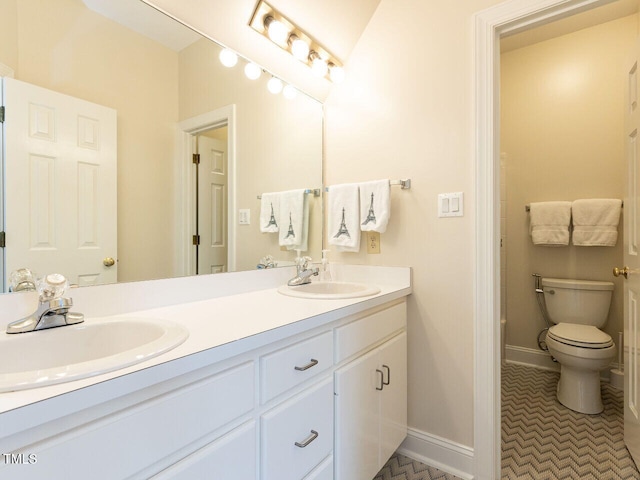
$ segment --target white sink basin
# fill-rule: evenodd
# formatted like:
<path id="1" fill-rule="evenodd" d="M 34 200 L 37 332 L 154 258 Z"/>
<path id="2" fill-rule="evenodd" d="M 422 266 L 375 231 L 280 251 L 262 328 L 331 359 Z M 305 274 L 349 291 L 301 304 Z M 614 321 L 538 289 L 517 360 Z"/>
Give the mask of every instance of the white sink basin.
<path id="1" fill-rule="evenodd" d="M 351 282 L 312 282 L 307 284 L 298 286 L 290 286 L 284 285 L 278 288 L 278 292 L 282 294 L 295 297 L 317 299 L 341 299 L 362 297 L 374 295 L 380 292 L 380 288 L 374 285 Z"/>
<path id="2" fill-rule="evenodd" d="M 165 320 L 135 318 L 131 317 L 114 320 L 90 320 L 80 324 L 20 334 L 1 334 L 0 339 L 0 392 L 22 390 L 71 381 L 121 369 L 159 355 L 183 343 L 188 337 L 188 331 L 179 325 Z"/>

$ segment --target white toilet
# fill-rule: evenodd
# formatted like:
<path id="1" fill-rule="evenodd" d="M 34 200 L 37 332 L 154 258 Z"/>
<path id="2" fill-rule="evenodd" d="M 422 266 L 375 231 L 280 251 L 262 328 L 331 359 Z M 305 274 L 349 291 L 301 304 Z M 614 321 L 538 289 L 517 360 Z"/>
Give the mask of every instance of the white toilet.
<path id="1" fill-rule="evenodd" d="M 557 390 L 557 397 L 560 403 L 573 410 L 588 414 L 596 414 L 603 411 L 600 386 L 600 371 L 606 368 L 616 356 L 616 348 L 610 336 L 598 329 L 606 324 L 614 285 L 610 282 L 548 278 L 542 278 L 542 284 L 547 311 L 551 320 L 555 325 L 548 330 L 546 341 L 550 354 L 561 364 L 561 372 Z"/>

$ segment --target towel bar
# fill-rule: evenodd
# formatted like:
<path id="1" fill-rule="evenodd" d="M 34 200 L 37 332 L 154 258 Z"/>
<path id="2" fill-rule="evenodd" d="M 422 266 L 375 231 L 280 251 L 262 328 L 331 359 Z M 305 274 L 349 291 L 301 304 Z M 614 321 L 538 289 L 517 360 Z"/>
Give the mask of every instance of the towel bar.
<path id="1" fill-rule="evenodd" d="M 401 189 L 410 189 L 411 187 L 411 179 L 402 179 L 398 180 L 390 180 L 390 182 L 389 182 L 391 186 L 401 186 Z M 329 191 L 329 187 L 325 187 L 325 191 L 327 192 Z"/>
<path id="2" fill-rule="evenodd" d="M 304 193 L 307 194 L 313 194 L 314 197 L 319 197 L 321 193 L 321 189 L 317 188 L 318 189 L 305 189 Z M 262 197 L 261 195 L 257 195 L 257 199 L 261 201 Z"/>
<path id="3" fill-rule="evenodd" d="M 528 204 L 526 205 L 525 206 L 525 210 L 526 212 L 530 212 L 530 205 Z M 621 207 L 624 207 L 624 202 L 622 202 Z"/>

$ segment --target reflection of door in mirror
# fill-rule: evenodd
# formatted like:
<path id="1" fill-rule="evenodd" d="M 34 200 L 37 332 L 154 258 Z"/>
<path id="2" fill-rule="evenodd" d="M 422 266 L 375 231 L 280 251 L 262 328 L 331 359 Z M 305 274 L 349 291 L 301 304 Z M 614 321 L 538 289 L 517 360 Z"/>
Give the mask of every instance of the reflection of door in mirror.
<path id="1" fill-rule="evenodd" d="M 6 183 L 5 210 L 6 245 L 5 250 L 5 279 L 12 270 L 25 267 L 41 275 L 52 273 L 63 273 L 72 284 L 87 285 L 117 282 L 117 266 L 106 259 L 117 258 L 116 185 L 117 141 L 116 110 L 9 78 L 3 78 L 3 104 L 9 114 L 3 125 L 5 175 L 12 180 Z"/>
<path id="2" fill-rule="evenodd" d="M 196 164 L 198 183 L 196 191 L 197 233 L 199 240 L 196 246 L 197 274 L 221 273 L 227 271 L 227 195 L 228 190 L 227 181 L 228 177 L 227 152 L 227 125 L 200 133 L 196 138 L 197 152 L 199 160 Z"/>

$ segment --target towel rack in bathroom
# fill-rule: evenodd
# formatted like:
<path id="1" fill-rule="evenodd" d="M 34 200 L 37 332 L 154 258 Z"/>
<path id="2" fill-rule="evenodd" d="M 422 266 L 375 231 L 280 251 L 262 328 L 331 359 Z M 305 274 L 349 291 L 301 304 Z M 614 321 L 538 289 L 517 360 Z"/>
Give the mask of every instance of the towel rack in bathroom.
<path id="1" fill-rule="evenodd" d="M 528 204 L 525 205 L 525 210 L 526 212 L 530 212 L 530 205 Z M 624 207 L 624 202 L 622 202 L 621 207 Z"/>
<path id="2" fill-rule="evenodd" d="M 400 186 L 402 190 L 403 189 L 410 189 L 411 187 L 411 179 L 401 179 L 397 180 L 390 180 L 390 182 L 389 182 L 391 186 Z M 329 187 L 325 187 L 325 191 L 329 192 Z"/>
<path id="3" fill-rule="evenodd" d="M 319 197 L 321 193 L 321 189 L 319 188 L 315 188 L 317 189 L 305 189 L 304 193 L 307 194 L 313 194 L 314 197 Z M 261 195 L 257 195 L 257 199 L 261 201 L 262 197 Z"/>

